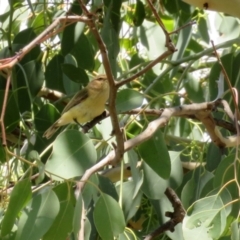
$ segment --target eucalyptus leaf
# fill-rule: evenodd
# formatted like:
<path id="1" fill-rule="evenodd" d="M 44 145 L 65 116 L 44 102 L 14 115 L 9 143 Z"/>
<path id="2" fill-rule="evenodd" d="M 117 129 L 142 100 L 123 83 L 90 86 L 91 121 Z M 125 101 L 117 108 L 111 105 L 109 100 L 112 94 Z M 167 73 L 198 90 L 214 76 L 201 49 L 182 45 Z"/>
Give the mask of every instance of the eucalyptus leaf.
<path id="1" fill-rule="evenodd" d="M 1 237 L 5 236 L 10 233 L 18 215 L 19 215 L 21 210 L 24 208 L 31 198 L 32 196 L 31 188 L 31 184 L 29 179 L 24 179 L 26 180 L 19 181 L 15 186 L 12 191 L 10 198 L 9 204 L 6 212 L 1 224 Z"/>
<path id="2" fill-rule="evenodd" d="M 48 160 L 46 164 L 46 169 L 49 173 L 52 179 L 61 180 L 61 178 L 67 178 L 67 179 L 76 177 L 81 175 L 89 168 L 95 163 L 97 155 L 96 156 L 96 151 L 91 140 L 85 135 L 75 130 L 68 130 L 61 133 L 56 139 L 53 144 L 53 150 L 52 154 Z"/>
<path id="3" fill-rule="evenodd" d="M 94 211 L 94 221 L 98 232 L 102 239 L 107 240 L 111 240 L 116 236 L 124 231 L 125 226 L 125 222 L 122 210 L 118 204 L 113 198 L 106 194 L 102 193 L 97 202 Z"/>
<path id="4" fill-rule="evenodd" d="M 59 211 L 59 207 L 60 207 L 58 199 L 56 195 L 52 190 L 44 191 L 44 192 L 33 197 L 29 204 L 25 208 L 22 213 L 19 219 L 18 226 L 15 239 L 20 240 L 38 240 L 43 237 L 43 236 L 48 230 L 53 223 Z"/>
<path id="5" fill-rule="evenodd" d="M 164 179 L 166 179 L 170 176 L 171 166 L 170 158 L 166 145 L 163 135 L 161 131 L 162 130 L 157 130 L 152 137 L 152 138 L 139 145 L 138 149 L 140 154 L 143 159 L 158 175 Z"/>

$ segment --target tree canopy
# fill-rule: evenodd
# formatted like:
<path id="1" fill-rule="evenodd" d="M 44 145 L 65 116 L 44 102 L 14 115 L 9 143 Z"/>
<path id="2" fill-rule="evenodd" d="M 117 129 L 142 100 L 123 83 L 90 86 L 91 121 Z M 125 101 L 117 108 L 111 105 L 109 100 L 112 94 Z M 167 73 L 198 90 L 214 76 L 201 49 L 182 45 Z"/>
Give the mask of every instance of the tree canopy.
<path id="1" fill-rule="evenodd" d="M 239 144 L 240 140 L 238 94 L 240 87 L 240 37 L 239 12 L 231 7 L 225 9 L 227 14 L 207 11 L 207 8 L 224 11 L 223 7 L 215 8 L 210 2 L 202 4 L 196 1 L 167 0 L 157 1 L 146 0 L 126 1 L 103 0 L 47 1 L 43 0 L 35 1 L 12 0 L 0 16 L 0 135 L 1 143 L 0 147 L 1 191 L 0 240 L 68 240 L 85 239 L 120 240 L 137 239 L 208 240 L 212 239 L 231 240 L 240 240 L 239 216 L 240 182 Z M 64 108 L 74 94 L 85 87 L 97 74 L 106 74 L 110 88 L 110 93 L 105 113 L 83 126 L 72 124 L 63 127 L 50 139 L 43 138 L 43 134 L 60 116 Z M 198 8 L 185 3 L 194 3 Z"/>

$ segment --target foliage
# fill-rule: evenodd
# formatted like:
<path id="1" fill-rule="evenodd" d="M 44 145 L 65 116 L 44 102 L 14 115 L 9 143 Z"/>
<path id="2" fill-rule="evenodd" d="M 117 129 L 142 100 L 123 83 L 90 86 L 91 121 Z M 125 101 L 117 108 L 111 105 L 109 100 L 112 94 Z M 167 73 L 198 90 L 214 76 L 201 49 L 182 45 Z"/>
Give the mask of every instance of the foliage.
<path id="1" fill-rule="evenodd" d="M 170 118 L 167 124 L 125 151 L 121 162 L 117 162 L 115 167 L 105 164 L 101 172 L 97 167 L 105 159 L 112 154 L 118 140 L 112 132 L 112 123 L 109 117 L 104 119 L 84 134 L 79 126 L 71 125 L 61 129 L 49 140 L 42 137 L 45 130 L 58 118 L 67 101 L 64 96 L 70 97 L 92 79 L 94 72 L 103 73 L 110 70 L 118 83 L 134 75 L 134 79 L 120 86 L 117 93 L 115 107 L 123 137 L 127 141 L 138 136 L 159 117 L 159 110 L 189 104 L 215 101 L 219 93 L 216 82 L 219 78 L 222 69 L 211 45 L 209 32 L 215 31 L 218 36 L 214 43 L 233 87 L 240 90 L 239 45 L 240 24 L 236 18 L 218 13 L 210 13 L 193 7 L 179 0 L 147 1 L 92 1 L 87 5 L 93 15 L 87 16 L 81 8 L 82 1 L 75 2 L 54 0 L 49 3 L 45 1 L 31 1 L 13 0 L 0 16 L 1 28 L 0 56 L 2 65 L 0 79 L 0 106 L 2 123 L 1 136 L 3 143 L 0 148 L 1 190 L 0 239 L 9 240 L 29 239 L 34 240 L 97 239 L 110 240 L 141 239 L 170 219 L 165 216 L 165 211 L 172 211 L 172 205 L 164 194 L 167 187 L 174 189 L 186 210 L 184 221 L 176 226 L 173 232 L 167 231 L 155 239 L 211 239 L 238 240 L 240 235 L 239 222 L 239 205 L 240 189 L 238 147 L 220 149 L 211 139 L 203 124 L 199 121 L 188 116 Z M 77 16 L 94 17 L 98 32 L 105 45 L 100 45 L 90 25 L 85 21 L 62 22 L 45 36 L 40 35 L 57 18 L 65 16 L 67 11 L 69 16 Z M 166 36 L 170 37 L 177 50 L 154 64 L 151 68 L 145 68 L 166 51 Z M 96 167 L 97 171 L 86 181 L 83 189 L 76 189 L 76 184 L 88 170 Z M 166 30 L 174 33 L 166 35 L 160 26 L 148 2 L 152 2 Z M 230 87 L 225 83 L 223 98 L 234 108 Z M 229 121 L 225 110 L 212 112 L 214 119 Z M 100 46 L 105 48 L 111 67 L 106 69 L 105 61 Z M 36 46 L 28 51 L 24 48 L 39 35 Z M 229 131 L 223 128 L 222 135 L 233 135 Z M 7 93 L 6 112 L 3 103 Z M 7 79 L 10 75 L 12 79 L 8 88 Z M 7 147 L 4 143 L 5 131 L 7 140 Z M 18 60 L 11 66 L 6 64 Z M 24 57 L 19 57 L 26 50 Z M 112 114 L 111 104 L 109 109 Z M 228 123 L 234 127 L 234 123 Z"/>

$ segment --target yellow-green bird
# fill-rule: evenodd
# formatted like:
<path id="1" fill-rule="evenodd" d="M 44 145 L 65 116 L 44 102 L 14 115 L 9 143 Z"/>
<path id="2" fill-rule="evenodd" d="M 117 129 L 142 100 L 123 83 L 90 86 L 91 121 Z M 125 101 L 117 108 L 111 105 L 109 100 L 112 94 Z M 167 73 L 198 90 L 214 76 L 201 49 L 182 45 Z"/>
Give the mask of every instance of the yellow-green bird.
<path id="1" fill-rule="evenodd" d="M 66 125 L 72 123 L 77 123 L 81 124 L 86 123 L 92 120 L 96 117 L 103 113 L 105 109 L 105 104 L 109 97 L 109 84 L 106 75 L 99 75 L 91 81 L 85 88 L 76 93 L 74 97 L 70 101 L 64 109 L 62 113 L 60 118 L 48 129 L 47 128 L 46 132 L 42 135 L 48 139 L 55 133 L 60 126 Z"/>

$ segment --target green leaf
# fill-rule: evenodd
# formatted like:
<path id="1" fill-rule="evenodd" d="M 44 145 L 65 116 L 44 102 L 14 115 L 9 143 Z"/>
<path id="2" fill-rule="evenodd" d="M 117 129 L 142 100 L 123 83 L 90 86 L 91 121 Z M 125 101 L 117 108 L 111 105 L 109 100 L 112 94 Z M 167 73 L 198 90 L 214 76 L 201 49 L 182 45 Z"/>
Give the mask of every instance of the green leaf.
<path id="1" fill-rule="evenodd" d="M 21 215 L 18 223 L 18 227 L 15 239 L 20 240 L 39 240 L 48 230 L 53 223 L 59 211 L 59 202 L 57 196 L 52 190 L 48 190 L 33 197 L 33 198 L 23 211 L 22 215 Z"/>
<path id="2" fill-rule="evenodd" d="M 31 184 L 28 178 L 18 182 L 13 189 L 10 198 L 9 204 L 6 212 L 1 224 L 1 235 L 2 237 L 10 233 L 18 215 L 20 215 L 20 211 L 24 208 L 30 199 L 32 195 L 31 188 Z"/>
<path id="3" fill-rule="evenodd" d="M 36 185 L 40 185 L 38 184 L 40 183 L 44 180 L 45 174 L 45 164 L 42 162 L 38 152 L 35 150 L 31 150 L 28 155 L 28 159 L 32 162 L 35 162 L 36 166 L 37 164 L 38 172 L 38 176 L 35 180 Z"/>
<path id="4" fill-rule="evenodd" d="M 232 232 L 231 240 L 236 240 L 240 239 L 240 229 L 238 223 L 238 222 L 236 219 L 233 223 L 232 221 L 231 228 L 231 234 Z"/>
<path id="5" fill-rule="evenodd" d="M 143 163 L 143 170 L 144 180 L 141 188 L 143 192 L 148 198 L 153 199 L 161 199 L 163 196 L 166 189 L 168 185 L 168 182 L 160 177 L 159 176 L 155 171 L 144 162 Z"/>
<path id="6" fill-rule="evenodd" d="M 44 234 L 43 240 L 66 240 L 72 230 L 72 222 L 74 211 L 74 203 L 75 201 L 73 191 L 71 184 L 64 182 L 53 189 L 58 198 L 58 199 L 60 203 L 60 208 L 58 214 L 54 220 L 54 221 L 50 228 L 45 235 Z"/>
<path id="7" fill-rule="evenodd" d="M 215 173 L 214 183 L 214 187 L 220 187 L 231 180 L 234 179 L 234 171 L 239 171 L 240 165 L 238 162 L 239 161 L 236 161 L 236 165 L 234 167 L 235 159 L 235 153 L 224 158 L 219 165 Z M 238 181 L 240 180 L 240 176 L 238 176 Z"/>
<path id="8" fill-rule="evenodd" d="M 81 227 L 85 227 L 83 226 L 81 226 L 82 211 L 83 203 L 82 195 L 80 194 L 79 194 L 76 204 L 74 212 L 73 221 L 73 230 L 75 238 L 77 239 L 78 234 Z"/>
<path id="9" fill-rule="evenodd" d="M 16 127 L 19 123 L 20 118 L 19 114 L 19 110 L 13 94 L 12 91 L 9 91 L 8 95 L 8 99 L 6 109 L 4 120 L 5 129 L 7 132 L 11 132 L 12 130 L 16 128 Z M 5 90 L 0 90 L 0 109 L 2 113 L 2 108 L 3 104 L 4 96 L 6 92 Z M 11 111 L 7 110 L 10 109 L 11 109 Z"/>
<path id="10" fill-rule="evenodd" d="M 158 129 L 151 138 L 140 145 L 139 145 L 138 149 L 141 156 L 146 163 L 161 177 L 165 179 L 169 178 L 171 170 L 171 165 L 170 158 L 166 145 L 163 135 L 160 129 Z"/>
<path id="11" fill-rule="evenodd" d="M 41 32 L 45 30 L 48 25 L 50 25 L 50 19 L 48 18 L 46 18 L 46 13 L 45 11 L 41 11 L 35 18 L 31 19 L 33 21 L 30 21 L 31 26 L 35 31 L 35 33 L 39 35 Z"/>
<path id="12" fill-rule="evenodd" d="M 63 83 L 66 94 L 67 95 L 74 95 L 78 90 L 82 89 L 82 86 L 86 86 L 89 82 L 88 77 L 87 75 L 87 81 L 83 79 L 82 78 L 81 76 L 78 76 L 78 82 L 79 80 L 82 82 L 78 83 L 73 81 L 64 73 L 64 69 L 63 71 Z M 73 55 L 69 54 L 68 53 L 65 57 L 64 61 L 64 65 L 67 64 L 69 64 L 73 66 L 78 69 L 76 60 Z M 76 75 L 74 72 L 74 76 L 76 77 Z M 83 77 L 85 78 L 85 76 L 86 72 Z M 81 70 L 83 70 L 82 68 Z"/>
<path id="13" fill-rule="evenodd" d="M 225 16 L 223 19 L 220 15 L 219 18 L 216 18 L 216 21 L 218 21 L 218 29 L 221 34 L 221 38 L 217 41 L 222 42 L 229 40 L 234 39 L 238 37 L 240 32 L 240 27 L 237 18 L 232 17 L 228 16 Z"/>
<path id="14" fill-rule="evenodd" d="M 174 14 L 181 14 L 179 13 L 185 9 L 189 9 L 190 7 L 189 5 L 182 1 L 174 0 L 164 0 L 164 6 L 167 10 L 169 13 Z"/>
<path id="15" fill-rule="evenodd" d="M 169 180 L 169 184 L 171 188 L 175 189 L 179 186 L 181 185 L 183 178 L 183 170 L 181 160 L 180 158 L 181 152 L 169 151 L 169 155 L 171 160 L 171 172 Z"/>
<path id="16" fill-rule="evenodd" d="M 186 226 L 191 229 L 192 228 L 196 227 L 199 225 L 204 224 L 206 227 L 211 222 L 218 212 L 222 210 L 223 204 L 223 203 L 220 196 L 218 195 L 214 195 L 212 196 L 206 197 L 197 201 L 192 205 L 188 211 L 189 213 L 190 211 L 190 217 L 186 221 Z"/>
<path id="17" fill-rule="evenodd" d="M 60 117 L 60 113 L 57 111 L 56 107 L 51 104 L 46 104 L 42 106 L 42 107 L 37 113 L 34 120 L 35 122 L 35 126 L 38 131 L 42 133 L 49 127 Z"/>
<path id="18" fill-rule="evenodd" d="M 99 195 L 99 191 L 96 187 L 99 183 L 98 176 L 97 178 L 96 174 L 93 174 L 88 180 L 85 185 L 82 193 L 82 197 L 84 202 L 84 208 L 90 207 L 88 206 L 91 205 L 92 201 L 96 202 L 96 198 L 97 200 Z"/>
<path id="19" fill-rule="evenodd" d="M 104 193 L 111 196 L 112 197 L 117 201 L 118 201 L 118 193 L 117 193 L 115 185 L 111 181 L 109 178 L 99 175 L 98 174 L 98 178 L 99 184 L 98 182 L 99 188 L 103 193 Z"/>
<path id="20" fill-rule="evenodd" d="M 61 55 L 55 55 L 51 60 L 47 66 L 45 74 L 46 86 L 47 87 L 51 89 L 60 91 L 64 93 L 66 93 L 65 92 L 63 84 L 63 76 L 62 69 L 61 67 L 64 62 L 64 57 Z"/>
<path id="21" fill-rule="evenodd" d="M 189 207 L 193 202 L 200 198 L 201 194 L 202 191 L 204 187 L 208 182 L 208 181 L 214 177 L 213 174 L 207 171 L 202 167 L 198 167 L 197 170 L 196 168 L 192 177 L 185 185 L 182 191 L 181 196 L 182 202 L 185 208 Z"/>
<path id="22" fill-rule="evenodd" d="M 109 14 L 109 18 L 108 16 L 105 17 L 104 22 L 107 21 L 110 23 L 111 23 L 112 27 L 116 33 L 118 33 L 120 29 L 121 23 L 121 15 L 120 11 L 122 6 L 122 1 L 104 0 L 104 6 L 106 7 L 105 9 L 107 10 L 107 14 L 105 12 L 105 15 L 107 15 Z"/>
<path id="23" fill-rule="evenodd" d="M 6 153 L 4 148 L 1 143 L 0 148 L 0 159 L 1 163 L 4 163 L 6 159 Z"/>
<path id="24" fill-rule="evenodd" d="M 25 78 L 24 81 L 27 81 L 27 89 L 28 87 L 32 98 L 36 97 L 40 90 L 41 90 L 44 80 L 44 74 L 42 70 L 42 65 L 40 62 L 33 60 L 35 61 L 31 61 L 23 65 L 23 69 L 24 73 L 21 71 L 19 71 L 18 76 L 18 81 L 20 77 Z M 21 72 L 21 74 L 19 73 Z"/>
<path id="25" fill-rule="evenodd" d="M 228 183 L 234 179 L 235 171 L 238 172 L 240 171 L 240 166 L 239 162 L 235 160 L 235 154 L 232 154 L 223 159 L 217 168 L 215 172 L 215 175 L 213 184 L 214 188 L 219 188 L 226 184 L 225 188 L 228 190 L 231 195 L 232 199 L 236 199 L 239 197 L 238 194 L 238 187 L 235 181 L 231 183 Z M 232 205 L 232 211 L 231 213 L 233 216 L 237 216 L 237 214 L 239 207 L 239 202 Z M 238 183 L 240 180 L 240 175 L 236 175 Z"/>
<path id="26" fill-rule="evenodd" d="M 68 130 L 61 133 L 56 139 L 53 144 L 53 150 L 52 154 L 48 160 L 46 164 L 46 170 L 53 174 L 58 175 L 56 176 L 52 175 L 51 178 L 57 180 L 61 180 L 57 176 L 67 179 L 82 175 L 86 170 L 95 164 L 97 156 L 96 151 L 92 142 L 86 135 L 78 131 L 74 130 Z"/>
<path id="27" fill-rule="evenodd" d="M 135 189 L 133 191 L 133 198 L 135 198 L 139 191 L 143 183 L 143 171 L 136 167 L 138 164 L 139 157 L 138 156 L 136 152 L 132 149 L 125 153 L 124 156 L 124 161 L 126 158 L 126 161 L 130 164 L 130 168 L 132 176 L 133 181 L 135 184 Z"/>
<path id="28" fill-rule="evenodd" d="M 184 86 L 184 87 L 186 90 L 188 97 L 194 102 L 203 102 L 205 101 L 203 89 L 200 80 L 198 78 L 194 77 L 194 74 L 189 73 L 187 74 L 186 75 L 186 80 Z"/>
<path id="29" fill-rule="evenodd" d="M 24 1 L 22 0 L 8 0 L 10 6 L 11 5 L 16 7 L 17 6 L 21 6 L 21 3 Z"/>
<path id="30" fill-rule="evenodd" d="M 141 204 L 142 195 L 142 191 L 138 191 L 138 192 L 134 197 L 135 191 L 134 193 L 135 187 L 135 183 L 132 181 L 127 181 L 129 182 L 124 182 L 122 188 L 123 186 L 122 199 L 122 207 L 126 221 L 128 221 L 135 215 Z"/>
<path id="31" fill-rule="evenodd" d="M 105 194 L 103 192 L 96 203 L 93 215 L 95 224 L 98 232 L 102 239 L 106 240 L 110 240 L 114 239 L 114 236 L 116 236 L 124 231 L 125 226 L 125 222 L 122 210 L 118 204 L 113 198 Z"/>
<path id="32" fill-rule="evenodd" d="M 164 194 L 160 200 L 150 200 L 151 203 L 154 208 L 155 211 L 159 220 L 160 221 L 164 223 L 168 221 L 169 221 L 169 217 L 168 217 L 165 215 L 167 211 L 170 212 L 172 211 L 172 205 L 171 203 L 165 194 Z M 184 240 L 183 235 L 182 224 L 178 224 L 174 227 L 174 231 L 166 231 L 166 235 L 170 238 L 168 239 L 183 240 Z"/>
<path id="33" fill-rule="evenodd" d="M 118 92 L 116 100 L 116 109 L 118 113 L 120 113 L 132 110 L 133 109 L 137 109 L 135 108 L 141 107 L 144 98 L 142 94 L 134 90 L 130 89 L 125 89 Z"/>
<path id="34" fill-rule="evenodd" d="M 203 41 L 204 41 L 208 44 L 210 40 L 208 32 L 208 28 L 206 19 L 204 17 L 200 17 L 198 21 L 198 30 L 201 36 Z"/>
<path id="35" fill-rule="evenodd" d="M 33 98 L 37 95 L 41 88 L 43 84 L 44 79 L 44 75 L 42 69 L 42 64 L 39 62 L 34 60 L 22 65 L 18 64 L 16 67 L 16 85 L 14 85 L 16 91 L 14 93 L 21 112 L 31 111 L 31 105 L 33 101 Z"/>
<path id="36" fill-rule="evenodd" d="M 208 232 L 209 236 L 210 236 L 214 239 L 219 239 L 219 238 L 221 234 L 224 230 L 226 226 L 226 222 L 227 216 L 226 211 L 224 207 L 224 203 L 223 203 L 221 198 L 219 194 L 208 197 L 206 197 L 195 202 L 191 208 L 190 209 L 190 216 L 186 216 L 184 220 L 185 223 L 184 226 L 189 229 L 193 229 L 198 228 L 202 226 L 208 228 L 210 228 Z"/>
<path id="37" fill-rule="evenodd" d="M 91 44 L 88 39 L 83 33 L 79 38 L 71 52 L 71 53 L 76 59 L 78 63 L 78 67 L 91 71 L 93 70 L 95 65 L 94 58 L 93 50 Z"/>
<path id="38" fill-rule="evenodd" d="M 85 23 L 80 22 L 69 25 L 65 29 L 64 27 L 63 36 L 61 42 L 61 49 L 62 53 L 64 56 L 71 52 L 71 51 L 79 39 L 84 29 Z"/>
<path id="39" fill-rule="evenodd" d="M 182 58 L 189 42 L 191 38 L 192 34 L 192 26 L 189 26 L 182 29 L 178 35 L 178 39 L 177 43 L 176 48 L 177 49 L 179 50 L 173 54 L 172 59 L 174 61 Z M 177 72 L 179 68 L 179 66 L 175 66 L 171 72 L 170 78 L 172 78 Z"/>
<path id="40" fill-rule="evenodd" d="M 138 28 L 137 29 L 137 38 L 141 38 L 139 40 L 148 51 L 147 50 L 146 57 L 150 60 L 152 60 L 159 56 L 159 55 L 165 51 L 165 36 L 162 30 L 154 23 L 150 21 L 146 20 L 145 20 L 142 25 Z M 160 66 L 156 65 L 157 66 L 153 67 L 153 71 L 158 75 L 161 73 Z"/>
<path id="41" fill-rule="evenodd" d="M 133 22 L 135 26 L 141 26 L 141 25 L 143 22 L 145 18 L 145 13 L 144 4 L 139 0 L 137 0 L 136 7 L 133 19 Z"/>
<path id="42" fill-rule="evenodd" d="M 110 5 L 108 6 L 106 15 L 104 19 L 103 26 L 101 33 L 101 35 L 107 49 L 107 52 L 113 75 L 116 77 L 117 71 L 117 62 L 116 60 L 120 49 L 119 44 L 118 34 L 118 30 L 115 29 L 119 27 L 111 21 L 111 19 L 113 11 L 113 7 L 115 3 L 119 2 L 121 1 L 112 1 Z M 116 18 L 118 17 L 116 14 Z"/>
<path id="43" fill-rule="evenodd" d="M 36 34 L 33 29 L 32 27 L 25 29 L 18 33 L 16 35 L 13 41 L 13 52 L 21 52 L 21 49 L 31 42 L 33 40 L 36 38 Z M 20 63 L 23 64 L 33 60 L 37 61 L 36 60 L 39 56 L 41 53 L 40 45 L 36 45 L 31 51 L 27 53 L 21 61 Z"/>
<path id="44" fill-rule="evenodd" d="M 214 171 L 218 166 L 221 161 L 221 159 L 222 155 L 220 150 L 215 144 L 211 142 L 208 146 L 206 158 L 206 169 L 209 171 Z"/>
<path id="45" fill-rule="evenodd" d="M 77 83 L 82 83 L 80 84 L 86 85 L 89 81 L 88 75 L 86 73 L 83 69 L 75 67 L 74 65 L 70 64 L 63 64 L 62 67 L 63 73 L 67 75 L 71 80 Z"/>
<path id="46" fill-rule="evenodd" d="M 221 68 L 218 62 L 216 62 L 211 69 L 209 77 L 209 100 L 211 101 L 215 100 L 218 94 L 218 89 L 216 81 L 219 79 L 220 75 Z M 233 53 L 229 53 L 221 57 L 221 61 L 225 70 L 231 81 L 232 77 L 233 59 Z M 227 99 L 225 95 L 224 98 L 224 99 L 229 102 L 230 102 L 230 95 L 227 95 Z M 227 84 L 224 84 L 224 90 L 226 91 L 228 88 Z M 235 83 L 230 82 L 234 85 Z"/>
<path id="47" fill-rule="evenodd" d="M 208 233 L 208 228 L 202 225 L 196 228 L 190 229 L 189 229 L 184 226 L 185 225 L 183 222 L 183 230 L 184 240 L 193 240 L 191 239 L 198 240 L 212 240 L 214 239 L 210 237 Z M 184 220 L 185 222 L 185 219 Z"/>
<path id="48" fill-rule="evenodd" d="M 69 11 L 70 12 L 76 15 L 79 15 L 79 17 L 82 13 L 82 9 L 81 8 L 78 0 L 74 0 L 73 3 L 72 3 L 70 8 Z"/>
<path id="49" fill-rule="evenodd" d="M 197 188 L 197 184 L 193 178 L 191 179 L 187 182 L 186 183 L 183 188 L 181 193 L 181 197 L 182 203 L 185 209 L 186 208 L 188 207 L 195 201 L 196 197 L 194 195 L 195 192 Z M 187 193 L 192 193 L 190 194 L 185 194 Z M 196 175 L 198 175 L 197 173 Z"/>

